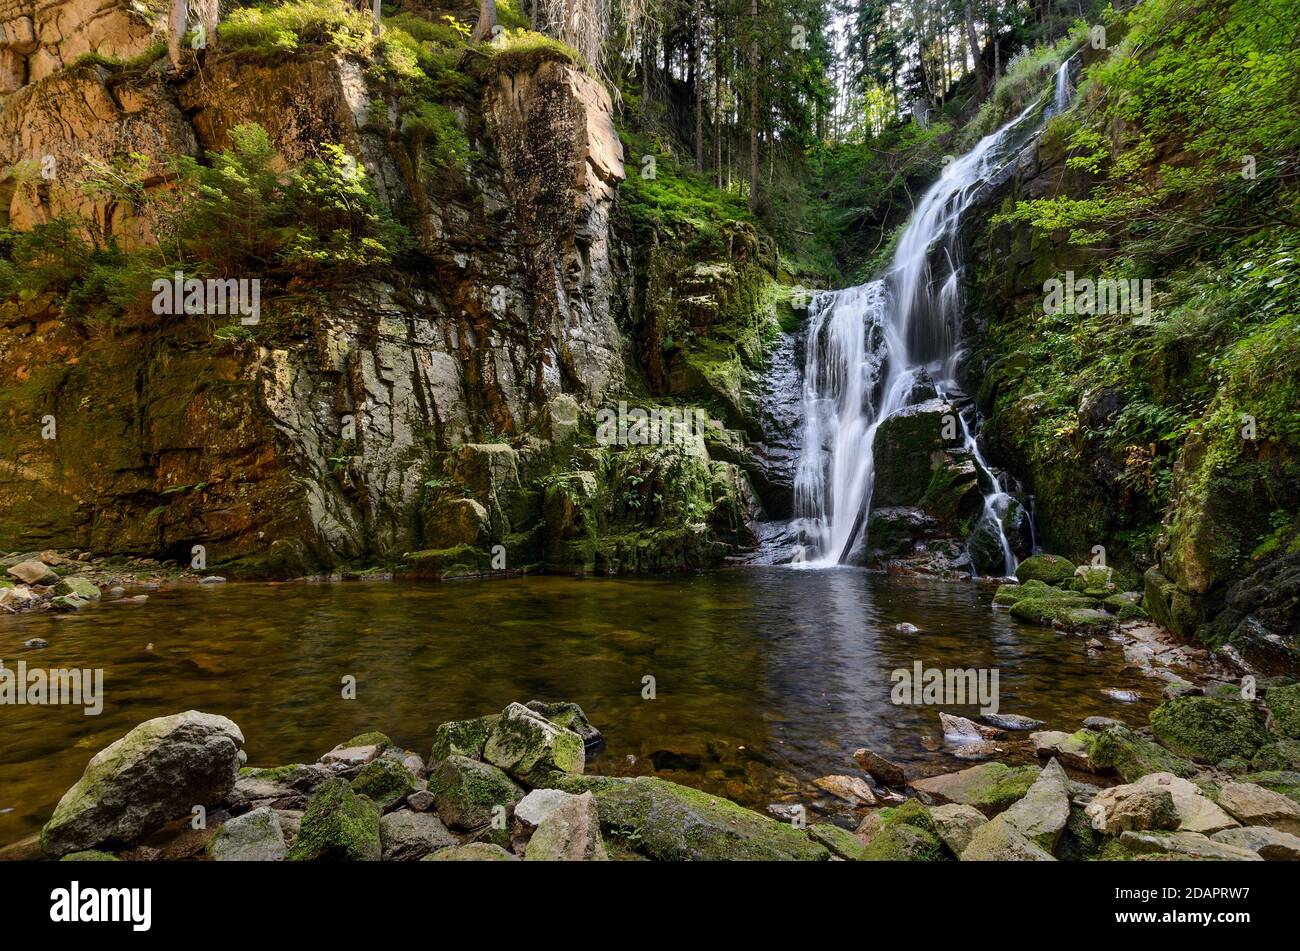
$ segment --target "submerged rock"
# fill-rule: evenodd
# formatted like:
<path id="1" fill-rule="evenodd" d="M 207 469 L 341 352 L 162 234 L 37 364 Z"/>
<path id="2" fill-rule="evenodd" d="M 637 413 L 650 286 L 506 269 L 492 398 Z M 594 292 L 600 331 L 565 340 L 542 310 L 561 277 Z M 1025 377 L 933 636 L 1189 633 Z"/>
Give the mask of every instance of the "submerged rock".
<path id="1" fill-rule="evenodd" d="M 40 836 L 41 847 L 49 854 L 56 855 L 88 849 L 104 843 L 130 844 L 172 819 L 189 814 L 194 806 L 219 802 L 231 791 L 236 781 L 244 738 L 238 727 L 226 717 L 191 711 L 145 721 L 92 758 L 80 780 L 64 794 Z"/>
<path id="2" fill-rule="evenodd" d="M 858 748 L 852 755 L 855 762 L 878 782 L 883 785 L 900 787 L 905 785 L 906 781 L 903 768 L 895 763 L 866 748 Z"/>

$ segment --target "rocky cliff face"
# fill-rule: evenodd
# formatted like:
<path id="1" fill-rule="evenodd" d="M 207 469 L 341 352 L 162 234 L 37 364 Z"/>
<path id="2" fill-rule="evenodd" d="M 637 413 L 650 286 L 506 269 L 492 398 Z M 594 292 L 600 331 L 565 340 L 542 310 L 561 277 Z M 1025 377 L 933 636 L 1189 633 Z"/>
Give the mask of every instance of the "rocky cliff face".
<path id="1" fill-rule="evenodd" d="M 989 224 L 991 213 L 1010 210 L 1018 199 L 1088 196 L 1093 183 L 1089 175 L 1066 164 L 1070 154 L 1058 130 L 1050 129 L 1022 153 L 1013 175 L 983 214 L 970 215 L 967 230 L 973 263 L 968 337 L 975 345 L 963 372 L 988 421 L 983 434 L 991 459 L 1009 469 L 1032 492 L 1041 546 L 1081 561 L 1094 557 L 1098 545 L 1132 582 L 1145 581 L 1145 606 L 1154 618 L 1177 633 L 1235 647 L 1264 668 L 1295 669 L 1300 663 L 1300 532 L 1276 519 L 1300 508 L 1300 451 L 1283 437 L 1247 438 L 1223 388 L 1196 397 L 1213 375 L 1211 343 L 1146 345 L 1150 317 L 1135 316 L 1127 334 L 1110 344 L 1110 360 L 1126 368 L 1118 384 L 1087 371 L 1057 387 L 1043 384 L 1042 366 L 1058 359 L 1048 341 L 1068 334 L 1068 324 L 1051 324 L 1042 316 L 1045 282 L 1071 271 L 1080 277 L 1099 277 L 1106 265 L 1106 250 L 1090 251 L 1071 246 L 1063 232 L 1048 232 L 1023 224 Z M 1204 402 L 1191 418 L 1186 436 L 1177 440 L 1167 488 L 1158 484 L 1150 460 L 1157 447 L 1124 435 L 1126 405 L 1137 402 L 1166 407 Z M 1246 399 L 1242 413 L 1272 398 L 1258 380 L 1256 396 Z"/>
<path id="2" fill-rule="evenodd" d="M 626 367 L 643 365 L 628 311 L 625 257 L 611 223 L 624 170 L 609 97 L 600 83 L 561 57 L 535 56 L 475 77 L 477 92 L 456 117 L 476 156 L 463 175 L 439 174 L 395 125 L 395 110 L 356 59 L 321 51 L 270 60 L 211 51 L 198 68 L 65 66 L 74 48 L 130 55 L 151 34 L 125 28 L 141 18 L 137 10 L 103 0 L 73 40 L 36 41 L 25 83 L 0 105 L 0 160 L 10 167 L 47 162 L 65 187 L 85 178 L 94 164 L 134 151 L 159 186 L 171 155 L 199 156 L 228 147 L 236 124 L 263 125 L 287 167 L 319 153 L 322 143 L 339 143 L 362 164 L 381 199 L 410 223 L 419 252 L 381 277 L 331 293 L 306 293 L 269 304 L 255 333 L 218 339 L 205 318 L 166 322 L 144 316 L 93 334 L 62 318 L 51 300 L 11 300 L 0 307 L 0 548 L 73 547 L 189 558 L 194 545 L 205 545 L 208 563 L 236 572 L 292 576 L 348 565 L 395 565 L 436 573 L 493 568 L 541 564 L 583 570 L 668 568 L 714 561 L 746 536 L 748 485 L 734 466 L 711 460 L 701 442 L 627 450 L 593 443 L 590 412 L 626 389 Z M 115 197 L 50 186 L 40 175 L 9 176 L 10 227 L 23 228 L 72 212 L 129 245 L 150 226 Z"/>

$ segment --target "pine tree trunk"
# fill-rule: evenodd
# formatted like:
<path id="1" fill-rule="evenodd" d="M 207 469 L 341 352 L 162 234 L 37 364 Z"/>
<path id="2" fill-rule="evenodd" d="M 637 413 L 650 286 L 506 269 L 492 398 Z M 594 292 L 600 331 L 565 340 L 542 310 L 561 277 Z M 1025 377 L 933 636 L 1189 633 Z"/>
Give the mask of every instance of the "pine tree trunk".
<path id="1" fill-rule="evenodd" d="M 168 22 L 168 57 L 172 68 L 180 67 L 181 53 L 188 21 L 188 0 L 171 0 Z"/>
<path id="2" fill-rule="evenodd" d="M 495 0 L 480 0 L 479 15 L 472 37 L 473 42 L 481 42 L 492 39 L 494 29 L 498 22 Z"/>
<path id="3" fill-rule="evenodd" d="M 963 13 L 967 41 L 973 60 L 979 98 L 984 100 L 987 90 L 987 78 L 984 71 L 980 46 L 973 18 L 972 0 L 964 0 Z"/>
<path id="4" fill-rule="evenodd" d="M 758 31 L 758 0 L 751 0 L 751 39 L 750 50 L 751 68 L 749 88 L 750 98 L 750 183 L 749 208 L 752 213 L 758 210 L 758 186 L 759 170 L 758 147 Z"/>
<path id="5" fill-rule="evenodd" d="M 695 105 L 695 155 L 697 170 L 704 171 L 703 117 L 704 99 L 703 95 L 702 52 L 703 33 L 702 18 L 702 0 L 695 0 L 695 32 L 693 62 Z"/>

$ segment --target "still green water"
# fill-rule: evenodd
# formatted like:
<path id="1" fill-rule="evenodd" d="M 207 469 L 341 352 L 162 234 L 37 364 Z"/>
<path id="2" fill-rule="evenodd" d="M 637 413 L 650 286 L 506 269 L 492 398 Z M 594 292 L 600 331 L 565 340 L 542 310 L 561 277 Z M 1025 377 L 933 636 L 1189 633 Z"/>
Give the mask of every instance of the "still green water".
<path id="1" fill-rule="evenodd" d="M 1022 624 L 990 608 L 991 590 L 964 583 L 880 576 L 852 569 L 745 568 L 666 578 L 624 580 L 547 577 L 450 584 L 385 583 L 188 585 L 153 592 L 145 604 L 103 603 L 76 614 L 0 618 L 0 661 L 45 668 L 104 668 L 103 714 L 86 717 L 78 706 L 0 706 L 0 846 L 36 832 L 93 754 L 147 718 L 192 708 L 229 716 L 244 732 L 250 766 L 311 761 L 350 736 L 375 728 L 426 757 L 438 723 L 498 711 L 512 700 L 565 699 L 579 702 L 608 741 L 588 772 L 659 775 L 717 792 L 754 807 L 809 794 L 808 781 L 830 773 L 858 774 L 849 754 L 859 746 L 936 771 L 968 766 L 923 737 L 939 737 L 937 706 L 893 706 L 890 673 L 920 660 L 928 668 L 998 668 L 1001 711 L 1043 719 L 1049 728 L 1073 730 L 1090 714 L 1143 722 L 1161 686 L 1123 663 L 1121 650 L 1088 652 L 1082 638 Z M 1121 687 L 1144 695 L 1138 703 L 1120 704 L 1101 691 Z M 343 700 L 341 680 L 356 677 L 357 699 Z M 643 700 L 645 677 L 654 677 L 656 697 Z M 25 639 L 46 639 L 45 649 L 23 649 Z M 897 633 L 901 622 L 917 625 L 919 634 Z M 971 706 L 941 708 L 974 716 Z"/>

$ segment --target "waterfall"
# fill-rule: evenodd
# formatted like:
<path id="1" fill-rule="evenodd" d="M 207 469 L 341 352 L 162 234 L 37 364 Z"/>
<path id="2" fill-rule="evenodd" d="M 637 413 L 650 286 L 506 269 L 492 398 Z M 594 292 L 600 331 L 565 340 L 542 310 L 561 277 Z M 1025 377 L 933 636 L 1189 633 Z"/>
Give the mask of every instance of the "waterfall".
<path id="1" fill-rule="evenodd" d="M 875 472 L 873 442 L 878 425 L 898 410 L 933 396 L 961 397 L 956 381 L 962 301 L 962 254 L 957 234 L 963 213 L 1009 169 L 1017 148 L 1042 127 L 1025 121 L 1041 109 L 1041 99 L 960 157 L 949 161 L 939 180 L 923 195 L 901 235 L 891 263 L 882 277 L 863 285 L 816 295 L 810 306 L 802 396 L 804 426 L 801 455 L 795 477 L 794 524 L 798 534 L 793 561 L 816 565 L 842 564 L 861 535 L 869 512 Z M 987 486 L 982 520 L 992 519 L 1001 538 L 1007 574 L 1017 564 L 1001 523 L 1012 501 L 984 461 L 970 427 L 962 417 L 963 440 Z"/>
<path id="2" fill-rule="evenodd" d="M 1054 82 L 1054 98 L 1048 116 L 1058 115 L 1066 111 L 1069 107 L 1074 94 L 1073 77 L 1074 64 L 1077 60 L 1077 55 L 1065 58 L 1057 71 Z"/>

